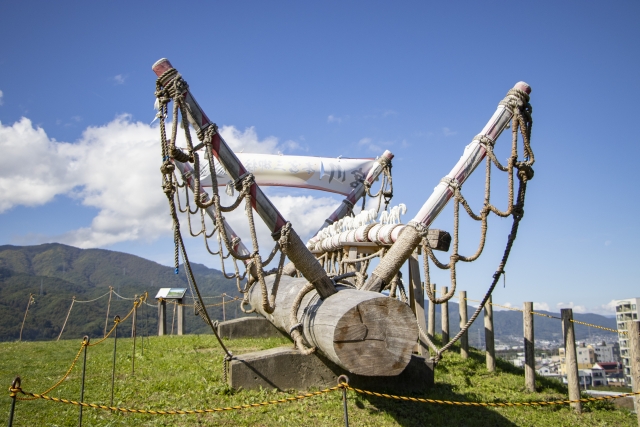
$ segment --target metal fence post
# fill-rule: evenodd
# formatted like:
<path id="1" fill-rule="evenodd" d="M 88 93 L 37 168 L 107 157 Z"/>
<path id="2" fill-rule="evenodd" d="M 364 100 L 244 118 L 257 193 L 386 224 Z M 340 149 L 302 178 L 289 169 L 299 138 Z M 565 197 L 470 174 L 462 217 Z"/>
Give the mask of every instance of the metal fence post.
<path id="1" fill-rule="evenodd" d="M 10 396 L 12 400 L 11 403 L 9 417 L 8 426 L 11 427 L 13 426 L 13 423 L 15 408 L 17 393 L 17 391 L 13 391 L 20 388 L 21 384 L 21 380 L 19 376 L 14 379 L 14 380 L 11 385 L 11 392 Z"/>
<path id="2" fill-rule="evenodd" d="M 343 405 L 344 419 L 345 427 L 349 427 L 348 409 L 347 402 L 347 388 L 349 380 L 349 378 L 345 375 L 340 375 L 338 378 L 338 385 L 343 385 L 342 389 L 343 401 Z"/>
<path id="3" fill-rule="evenodd" d="M 113 406 L 115 376 L 116 364 L 117 339 L 117 327 L 120 321 L 120 317 L 115 315 L 114 321 L 115 325 L 114 326 L 114 342 L 113 355 L 112 374 L 111 391 L 111 395 L 110 406 Z"/>
<path id="4" fill-rule="evenodd" d="M 82 403 L 84 399 L 85 381 L 86 373 L 86 369 L 87 351 L 90 339 L 87 335 L 83 339 L 84 353 L 82 373 L 80 403 Z M 83 407 L 84 406 L 80 405 L 79 410 L 79 427 L 83 426 L 82 425 L 83 411 Z"/>

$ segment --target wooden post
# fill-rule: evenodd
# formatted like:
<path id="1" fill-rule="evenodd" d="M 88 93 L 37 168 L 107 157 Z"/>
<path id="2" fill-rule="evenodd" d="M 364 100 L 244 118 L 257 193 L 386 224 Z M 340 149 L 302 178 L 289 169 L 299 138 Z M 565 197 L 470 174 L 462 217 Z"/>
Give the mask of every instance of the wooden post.
<path id="1" fill-rule="evenodd" d="M 459 314 L 460 320 L 459 324 L 461 329 L 465 326 L 468 320 L 467 307 L 467 295 L 466 291 L 459 291 Z M 468 358 L 469 343 L 468 336 L 468 332 L 465 332 L 460 339 L 461 351 L 461 356 L 464 360 Z"/>
<path id="2" fill-rule="evenodd" d="M 632 380 L 632 390 L 635 392 L 640 392 L 640 323 L 637 321 L 629 321 L 627 324 L 627 331 L 629 343 L 629 357 Z M 640 427 L 640 394 L 633 397 L 635 409 L 638 419 L 638 424 Z"/>
<path id="3" fill-rule="evenodd" d="M 446 345 L 449 341 L 449 319 L 448 304 L 448 300 L 441 305 L 441 327 L 442 341 L 442 345 Z M 448 287 L 446 286 L 441 287 L 442 296 L 446 295 L 448 291 Z"/>
<path id="4" fill-rule="evenodd" d="M 525 373 L 525 388 L 531 392 L 535 392 L 535 362 L 534 339 L 533 306 L 533 302 L 524 302 L 523 318 L 524 332 Z"/>
<path id="5" fill-rule="evenodd" d="M 414 306 L 414 312 L 420 328 L 426 333 L 427 329 L 424 306 L 424 295 L 420 275 L 420 269 L 418 259 L 419 256 L 416 250 L 408 260 L 410 288 L 413 294 Z M 419 339 L 418 354 L 425 356 L 429 355 L 428 345 L 421 339 Z"/>
<path id="6" fill-rule="evenodd" d="M 161 297 L 158 301 L 158 336 L 162 336 L 166 335 L 167 328 L 166 319 L 166 300 Z"/>
<path id="7" fill-rule="evenodd" d="M 495 372 L 496 368 L 495 355 L 494 328 L 493 318 L 492 297 L 490 296 L 484 307 L 484 321 L 485 337 L 486 359 L 486 367 L 489 372 Z"/>
<path id="8" fill-rule="evenodd" d="M 180 336 L 184 335 L 185 313 L 183 302 L 183 299 L 178 299 L 177 312 L 177 335 Z"/>
<path id="9" fill-rule="evenodd" d="M 580 394 L 578 370 L 576 350 L 574 329 L 572 320 L 573 318 L 572 309 L 568 308 L 566 309 L 561 309 L 562 327 L 564 340 L 565 354 L 566 355 L 565 362 L 569 393 L 569 400 L 576 400 L 580 399 Z M 571 403 L 571 404 L 577 414 L 582 412 L 582 407 L 581 402 Z"/>
<path id="10" fill-rule="evenodd" d="M 428 334 L 430 339 L 433 340 L 435 333 L 435 328 L 436 308 L 436 304 L 429 300 L 428 327 Z M 436 284 L 431 284 L 432 293 L 435 297 L 436 291 Z"/>
<path id="11" fill-rule="evenodd" d="M 318 298 L 316 291 L 312 290 L 302 297 L 297 311 L 292 312 L 299 294 L 308 284 L 307 279 L 282 276 L 275 300 L 275 307 L 272 313 L 267 313 L 264 308 L 260 286 L 253 286 L 248 295 L 251 306 L 260 314 L 266 318 L 278 329 L 286 334 L 298 336 L 296 330 L 308 344 L 315 347 L 317 352 L 353 374 L 369 376 L 395 376 L 400 374 L 406 367 L 411 359 L 412 353 L 418 340 L 418 330 L 415 317 L 409 306 L 396 299 L 390 298 L 378 293 L 368 292 L 347 288 L 342 288 L 338 293 L 323 300 Z M 265 277 L 268 292 L 271 293 L 275 275 Z"/>

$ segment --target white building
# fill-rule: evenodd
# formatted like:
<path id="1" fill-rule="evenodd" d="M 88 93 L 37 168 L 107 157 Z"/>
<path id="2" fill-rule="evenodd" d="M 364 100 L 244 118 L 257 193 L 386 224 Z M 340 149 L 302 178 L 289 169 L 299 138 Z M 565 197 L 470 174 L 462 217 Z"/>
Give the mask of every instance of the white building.
<path id="1" fill-rule="evenodd" d="M 608 344 L 604 341 L 600 344 L 590 345 L 594 350 L 597 362 L 618 362 L 619 348 L 617 344 Z"/>
<path id="2" fill-rule="evenodd" d="M 626 380 L 628 385 L 632 384 L 631 380 L 629 346 L 627 334 L 627 321 L 637 321 L 639 316 L 640 298 L 630 298 L 616 301 L 616 314 L 617 326 L 619 338 L 620 352 L 623 363 Z"/>

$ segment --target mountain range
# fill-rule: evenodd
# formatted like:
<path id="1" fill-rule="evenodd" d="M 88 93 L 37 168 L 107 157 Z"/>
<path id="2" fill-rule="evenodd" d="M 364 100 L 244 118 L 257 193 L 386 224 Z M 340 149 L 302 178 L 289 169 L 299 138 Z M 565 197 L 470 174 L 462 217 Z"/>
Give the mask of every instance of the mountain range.
<path id="1" fill-rule="evenodd" d="M 148 304 L 155 305 L 154 298 L 159 288 L 190 288 L 182 265 L 177 276 L 174 269 L 134 255 L 102 249 L 81 249 L 61 244 L 53 243 L 34 246 L 0 246 L 0 341 L 14 340 L 18 339 L 30 293 L 34 294 L 35 304 L 30 305 L 22 336 L 22 340 L 49 340 L 57 338 L 64 323 L 74 295 L 76 299 L 63 333 L 62 338 L 101 337 L 106 325 L 111 325 L 114 314 L 124 316 L 132 308 L 132 301 L 113 296 L 109 307 L 110 319 L 106 318 L 108 302 L 108 295 L 90 303 L 80 303 L 105 295 L 111 286 L 118 295 L 129 298 L 149 292 Z M 192 263 L 196 281 L 207 305 L 220 303 L 221 299 L 215 297 L 225 293 L 231 297 L 240 296 L 234 280 L 227 280 L 220 271 L 198 264 Z M 496 339 L 504 343 L 522 343 L 523 329 L 522 313 L 514 311 L 494 311 L 494 327 Z M 562 342 L 562 333 L 560 320 L 534 315 L 535 340 Z M 143 305 L 138 314 L 138 334 L 157 334 L 157 311 L 154 306 Z M 616 334 L 578 324 L 574 324 L 577 340 L 606 340 L 613 343 L 617 340 Z M 186 309 L 185 333 L 210 333 L 209 329 L 193 310 Z M 573 313 L 576 320 L 614 329 L 616 325 L 615 319 L 595 314 Z M 470 345 L 483 345 L 484 330 L 482 314 L 469 330 Z M 449 304 L 450 336 L 455 335 L 459 329 L 459 307 L 454 298 Z M 238 302 L 226 304 L 226 319 L 243 315 Z M 222 306 L 208 307 L 212 319 L 223 320 Z M 172 308 L 170 304 L 167 309 L 168 327 L 170 332 L 173 318 Z M 436 306 L 436 332 L 440 333 L 440 306 Z M 551 316 L 560 317 L 559 313 L 540 311 Z M 475 308 L 469 306 L 469 317 Z M 185 303 L 193 301 L 186 298 Z"/>

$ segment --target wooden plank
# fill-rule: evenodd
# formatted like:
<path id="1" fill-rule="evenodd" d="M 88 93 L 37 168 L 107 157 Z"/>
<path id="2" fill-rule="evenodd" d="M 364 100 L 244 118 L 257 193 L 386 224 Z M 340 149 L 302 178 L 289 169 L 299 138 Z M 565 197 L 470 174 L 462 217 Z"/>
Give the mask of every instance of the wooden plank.
<path id="1" fill-rule="evenodd" d="M 410 287 L 413 297 L 413 310 L 419 325 L 426 334 L 427 328 L 424 305 L 424 293 L 421 280 L 418 256 L 417 252 L 414 252 L 408 261 Z M 429 355 L 429 351 L 428 346 L 424 340 L 419 339 L 418 354 L 425 356 Z"/>

